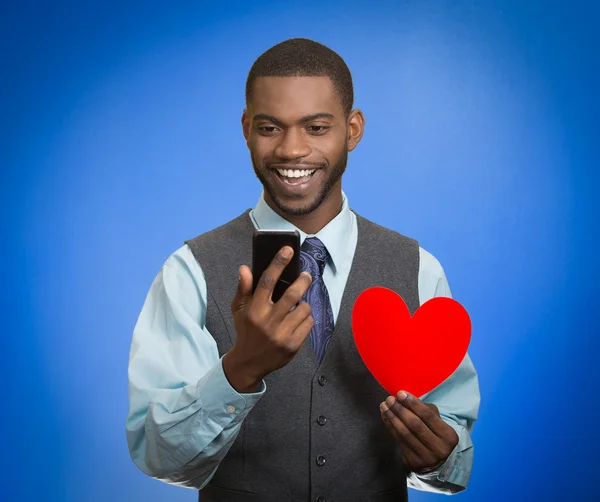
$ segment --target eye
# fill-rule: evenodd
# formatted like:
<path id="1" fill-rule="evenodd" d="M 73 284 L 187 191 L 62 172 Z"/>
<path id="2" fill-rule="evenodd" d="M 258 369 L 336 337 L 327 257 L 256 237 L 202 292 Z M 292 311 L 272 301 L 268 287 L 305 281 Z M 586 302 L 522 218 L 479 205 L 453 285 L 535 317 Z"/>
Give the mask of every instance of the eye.
<path id="1" fill-rule="evenodd" d="M 326 132 L 329 128 L 329 126 L 321 125 L 312 125 L 307 127 L 308 131 L 309 132 L 315 134 L 322 134 Z"/>
<path id="2" fill-rule="evenodd" d="M 275 132 L 277 128 L 273 126 L 260 126 L 257 128 L 260 133 L 267 134 L 271 134 Z"/>

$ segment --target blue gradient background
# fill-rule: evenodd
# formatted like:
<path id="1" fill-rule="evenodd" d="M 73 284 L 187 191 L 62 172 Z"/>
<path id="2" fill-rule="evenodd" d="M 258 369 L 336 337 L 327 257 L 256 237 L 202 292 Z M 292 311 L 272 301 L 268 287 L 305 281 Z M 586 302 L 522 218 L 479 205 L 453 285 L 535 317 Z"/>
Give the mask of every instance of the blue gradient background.
<path id="1" fill-rule="evenodd" d="M 354 2 L 264 2 L 203 5 L 199 2 L 165 4 L 106 2 L 15 2 L 1 5 L 1 176 L 3 287 L 0 499 L 4 501 L 194 501 L 197 493 L 153 480 L 139 472 L 128 456 L 124 428 L 128 404 L 126 371 L 132 330 L 151 282 L 166 258 L 187 239 L 217 226 L 255 204 L 261 188 L 252 171 L 240 126 L 246 74 L 255 58 L 274 43 L 303 35 L 329 45 L 346 59 L 355 77 L 356 103 L 367 117 L 365 139 L 351 155 L 343 185 L 353 208 L 370 219 L 418 239 L 444 266 L 455 298 L 471 312 L 474 330 L 470 353 L 479 373 L 483 406 L 473 435 L 477 451 L 470 486 L 459 498 L 465 501 L 596 500 L 598 434 L 598 283 L 598 129 L 600 81 L 598 11 L 593 2 L 482 1 L 476 2 L 378 2 L 376 7 Z M 441 496 L 411 491 L 411 501 L 441 500 Z"/>

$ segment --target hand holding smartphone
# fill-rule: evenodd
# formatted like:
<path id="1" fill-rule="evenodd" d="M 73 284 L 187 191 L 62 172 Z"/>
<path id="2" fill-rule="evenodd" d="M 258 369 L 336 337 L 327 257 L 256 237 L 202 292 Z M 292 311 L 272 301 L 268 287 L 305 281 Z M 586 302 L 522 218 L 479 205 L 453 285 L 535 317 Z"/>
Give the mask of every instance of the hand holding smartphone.
<path id="1" fill-rule="evenodd" d="M 258 392 L 261 380 L 268 374 L 286 365 L 300 349 L 314 325 L 310 304 L 300 301 L 313 280 L 308 272 L 300 273 L 300 236 L 298 232 L 260 231 L 255 232 L 253 240 L 253 258 L 252 269 L 242 264 L 239 269 L 240 277 L 237 290 L 231 304 L 237 338 L 232 347 L 223 357 L 223 369 L 230 384 L 240 393 Z M 293 251 L 293 257 L 282 253 L 282 248 L 289 246 Z M 261 282 L 261 277 L 267 279 Z"/>

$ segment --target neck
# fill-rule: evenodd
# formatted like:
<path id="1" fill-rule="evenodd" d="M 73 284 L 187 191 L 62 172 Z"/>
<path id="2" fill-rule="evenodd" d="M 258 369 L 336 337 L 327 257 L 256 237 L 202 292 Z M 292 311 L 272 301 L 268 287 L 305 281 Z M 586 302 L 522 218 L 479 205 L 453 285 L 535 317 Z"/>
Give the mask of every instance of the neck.
<path id="1" fill-rule="evenodd" d="M 338 215 L 341 211 L 343 203 L 341 189 L 338 190 L 332 189 L 328 196 L 319 207 L 310 213 L 305 215 L 291 215 L 280 210 L 273 202 L 265 191 L 265 202 L 279 215 L 307 234 L 312 235 L 316 234 Z"/>

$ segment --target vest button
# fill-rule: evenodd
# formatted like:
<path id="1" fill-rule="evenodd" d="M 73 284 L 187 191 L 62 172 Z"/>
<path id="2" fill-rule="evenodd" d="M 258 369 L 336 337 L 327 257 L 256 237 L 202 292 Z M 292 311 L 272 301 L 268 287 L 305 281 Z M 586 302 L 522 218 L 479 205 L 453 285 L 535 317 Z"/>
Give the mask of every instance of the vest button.
<path id="1" fill-rule="evenodd" d="M 322 426 L 327 422 L 327 418 L 325 416 L 321 415 L 317 418 L 317 423 Z"/>
<path id="2" fill-rule="evenodd" d="M 321 375 L 318 379 L 318 381 L 319 385 L 324 386 L 327 381 L 327 378 L 323 375 Z"/>
<path id="3" fill-rule="evenodd" d="M 320 455 L 316 457 L 316 462 L 318 466 L 323 466 L 326 462 L 326 458 L 322 455 Z"/>
<path id="4" fill-rule="evenodd" d="M 326 502 L 326 501 L 325 497 L 321 496 L 319 496 L 316 498 L 316 502 Z"/>

